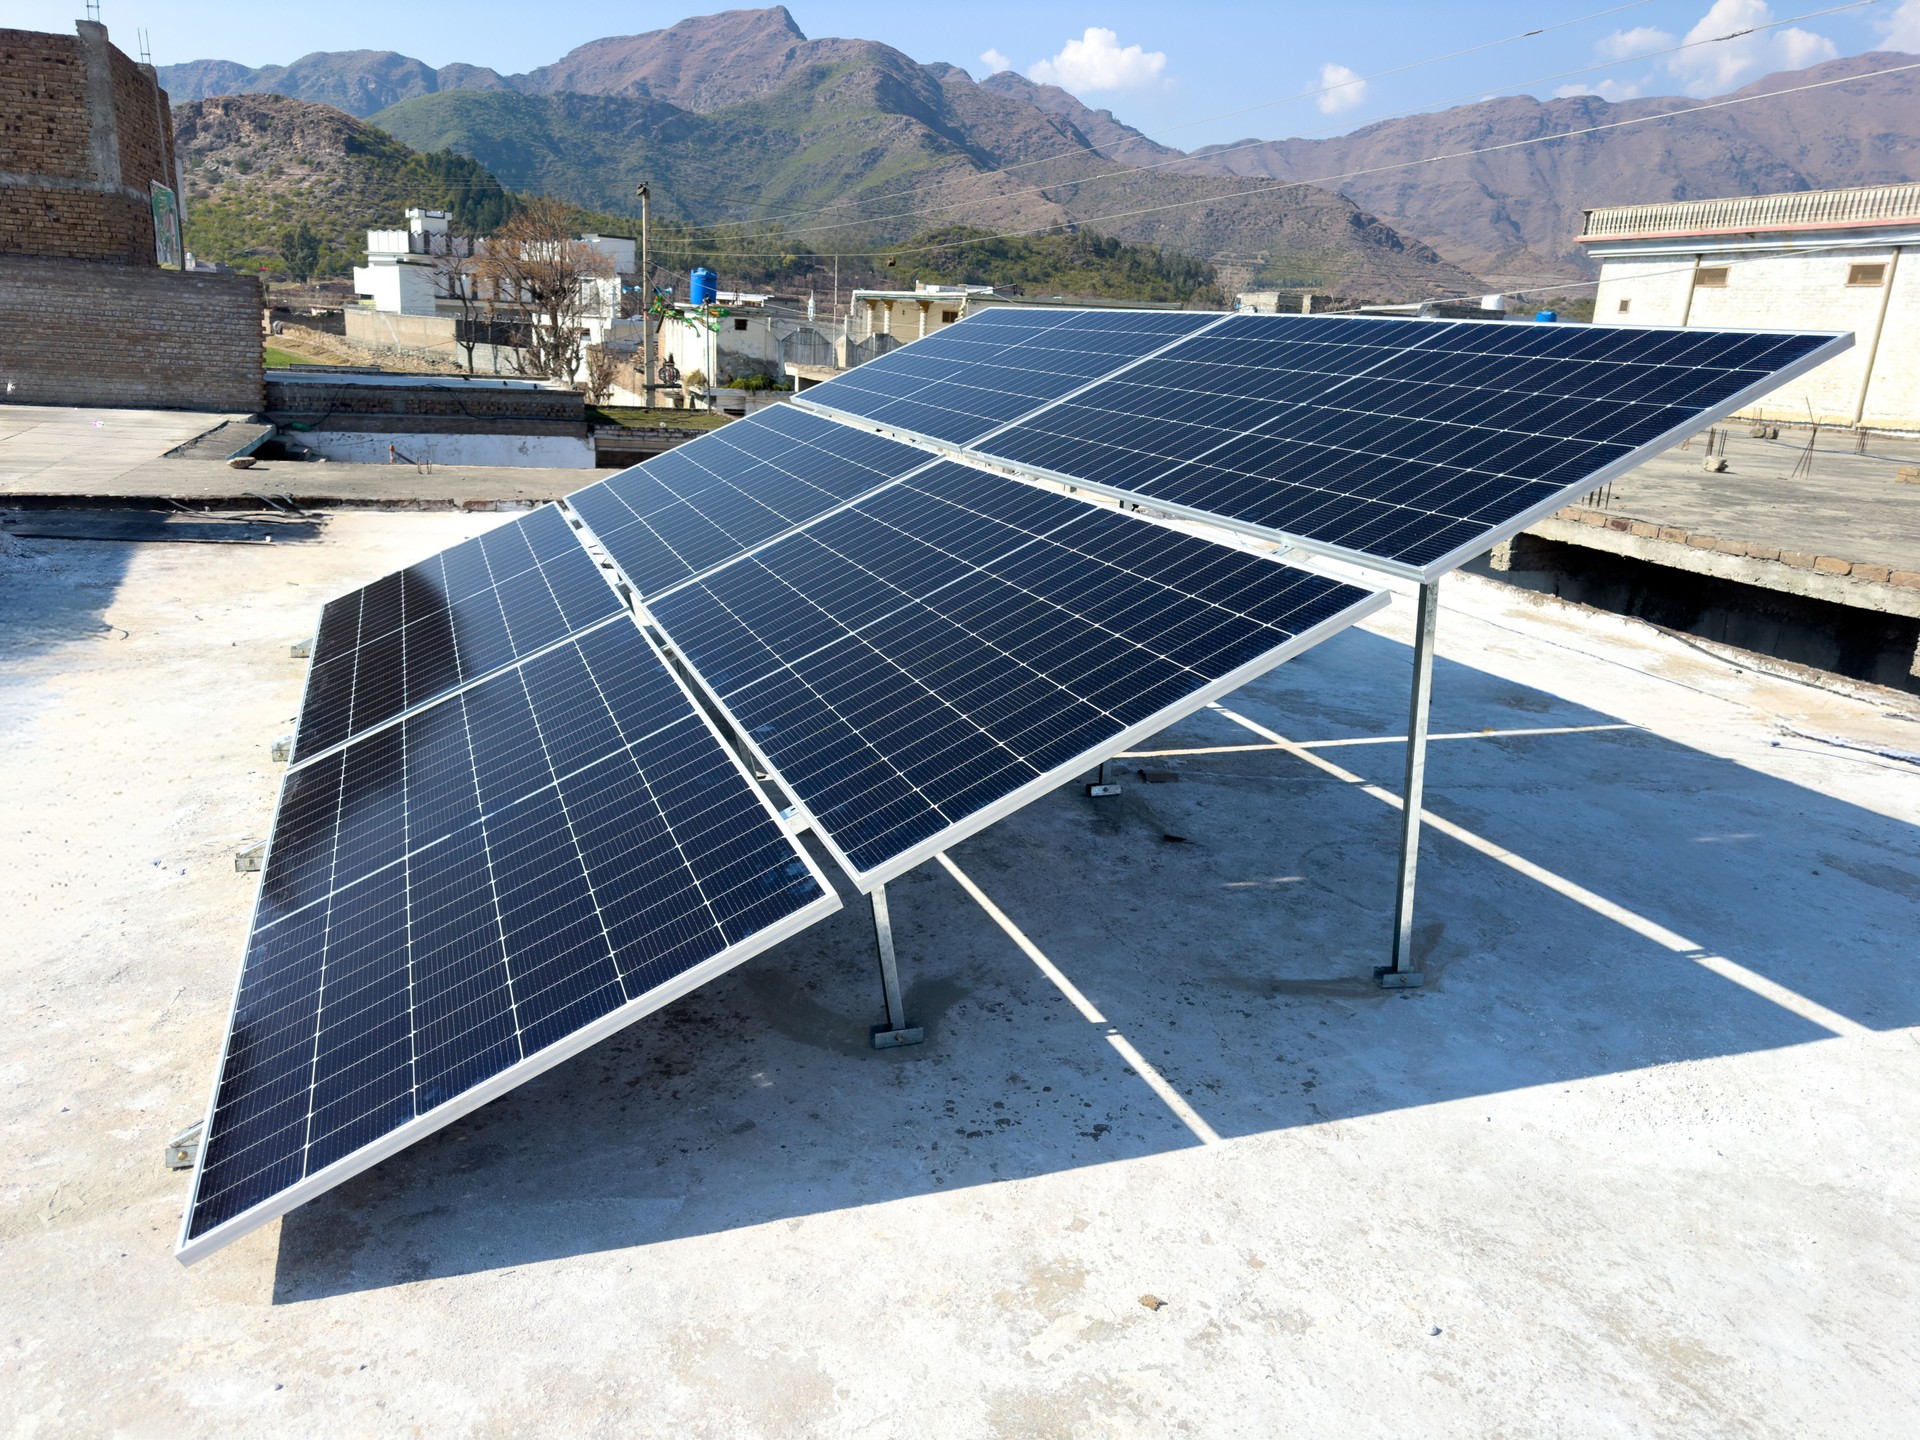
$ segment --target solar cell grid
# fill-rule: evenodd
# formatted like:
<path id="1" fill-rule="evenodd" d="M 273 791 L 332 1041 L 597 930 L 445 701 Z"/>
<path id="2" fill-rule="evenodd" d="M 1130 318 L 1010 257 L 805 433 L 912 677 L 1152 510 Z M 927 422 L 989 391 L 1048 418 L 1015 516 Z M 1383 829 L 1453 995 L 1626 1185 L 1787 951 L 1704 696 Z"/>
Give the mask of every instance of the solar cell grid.
<path id="1" fill-rule="evenodd" d="M 909 446 L 783 405 L 730 424 L 567 498 L 640 595 L 652 595 L 928 462 L 930 456 Z"/>
<path id="2" fill-rule="evenodd" d="M 668 595 L 649 612 L 803 804 L 857 881 L 871 886 L 1059 782 L 1061 769 L 1113 752 L 1130 732 L 1149 733 L 1386 601 L 1385 596 L 947 461 Z"/>
<path id="3" fill-rule="evenodd" d="M 619 612 L 620 603 L 558 509 L 549 505 L 329 603 L 322 612 L 292 756 L 296 765 L 391 718 Z"/>
<path id="4" fill-rule="evenodd" d="M 1326 317 L 1237 316 L 979 443 L 980 453 L 1045 474 L 1280 533 L 1425 577 L 1467 558 L 1502 527 L 1551 505 L 1690 428 L 1845 345 L 1834 336 Z"/>
<path id="5" fill-rule="evenodd" d="M 808 390 L 804 402 L 950 444 L 965 444 L 999 426 L 1174 341 L 1221 321 L 1218 313 L 1100 310 L 990 308 Z"/>
<path id="6" fill-rule="evenodd" d="M 219 1229 L 281 1212 L 289 1189 L 409 1127 L 421 1135 L 507 1084 L 534 1072 L 667 999 L 696 967 L 731 964 L 838 905 L 649 644 L 630 623 L 616 620 L 287 775 L 235 1004 L 233 1020 L 182 1242 L 184 1250 Z"/>

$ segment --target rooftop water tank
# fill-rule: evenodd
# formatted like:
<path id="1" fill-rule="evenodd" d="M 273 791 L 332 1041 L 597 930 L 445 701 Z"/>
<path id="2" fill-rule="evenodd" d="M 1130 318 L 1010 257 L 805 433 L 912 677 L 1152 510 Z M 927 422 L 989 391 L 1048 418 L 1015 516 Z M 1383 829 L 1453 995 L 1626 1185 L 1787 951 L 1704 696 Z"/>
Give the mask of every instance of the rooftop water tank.
<path id="1" fill-rule="evenodd" d="M 698 267 L 691 272 L 689 296 L 691 305 L 699 306 L 713 303 L 717 295 L 717 274 L 707 267 Z"/>
<path id="2" fill-rule="evenodd" d="M 1559 317 L 1556 311 L 1550 310 L 1539 310 L 1535 317 L 1537 323 L 1556 323 Z"/>

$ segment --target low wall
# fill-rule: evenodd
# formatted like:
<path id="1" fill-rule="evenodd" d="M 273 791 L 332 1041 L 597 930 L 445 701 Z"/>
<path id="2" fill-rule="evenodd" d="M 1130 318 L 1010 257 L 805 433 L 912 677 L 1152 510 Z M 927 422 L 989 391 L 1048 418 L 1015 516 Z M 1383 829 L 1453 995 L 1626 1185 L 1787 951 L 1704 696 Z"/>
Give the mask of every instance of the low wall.
<path id="1" fill-rule="evenodd" d="M 332 461 L 381 464 L 390 461 L 390 448 L 406 463 L 445 465 L 569 468 L 593 468 L 597 462 L 592 439 L 557 435 L 520 435 L 363 431 L 327 429 L 290 434 L 285 437 Z"/>
<path id="2" fill-rule="evenodd" d="M 0 388 L 10 403 L 255 412 L 263 407 L 261 288 L 254 276 L 184 272 L 87 261 L 10 256 L 0 259 Z"/>

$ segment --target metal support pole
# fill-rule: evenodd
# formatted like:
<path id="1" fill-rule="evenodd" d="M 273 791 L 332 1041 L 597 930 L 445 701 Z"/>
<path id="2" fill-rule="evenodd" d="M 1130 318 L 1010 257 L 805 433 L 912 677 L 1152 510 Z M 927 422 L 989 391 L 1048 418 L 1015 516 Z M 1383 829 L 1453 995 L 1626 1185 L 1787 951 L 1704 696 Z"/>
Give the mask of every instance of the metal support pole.
<path id="1" fill-rule="evenodd" d="M 650 253 L 650 186 L 643 180 L 636 188 L 641 204 L 641 257 L 643 384 L 643 401 L 650 411 L 655 405 L 655 366 L 654 321 L 651 311 L 652 295 Z"/>
<path id="2" fill-rule="evenodd" d="M 1095 774 L 1094 780 L 1085 786 L 1085 793 L 1090 797 L 1108 797 L 1121 793 L 1121 787 L 1117 780 L 1112 779 L 1109 772 L 1110 760 L 1102 760 Z"/>
<path id="3" fill-rule="evenodd" d="M 919 1044 L 924 1040 L 924 1029 L 907 1022 L 898 973 L 885 888 L 882 884 L 871 892 L 877 952 L 887 1018 L 885 1023 L 871 1027 L 870 1036 L 873 1048 L 880 1049 Z"/>
<path id="4" fill-rule="evenodd" d="M 1395 926 L 1392 965 L 1374 970 L 1382 988 L 1411 988 L 1420 986 L 1424 979 L 1413 953 L 1413 917 L 1429 720 L 1434 651 L 1440 582 L 1423 583 L 1419 590 L 1408 733 L 1400 862 L 1395 904 Z"/>

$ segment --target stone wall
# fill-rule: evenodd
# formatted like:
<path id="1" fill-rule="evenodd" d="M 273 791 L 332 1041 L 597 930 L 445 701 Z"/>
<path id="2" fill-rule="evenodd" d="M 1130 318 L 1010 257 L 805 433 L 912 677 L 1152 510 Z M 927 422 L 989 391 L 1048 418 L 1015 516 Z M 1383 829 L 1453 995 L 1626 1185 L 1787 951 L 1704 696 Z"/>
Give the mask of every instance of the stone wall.
<path id="1" fill-rule="evenodd" d="M 80 20 L 73 36 L 0 29 L 0 238 L 0 255 L 36 255 L 150 266 L 156 264 L 148 185 L 154 181 L 179 191 L 170 110 L 152 67 L 134 62 L 110 43 L 103 25 Z"/>
<path id="2" fill-rule="evenodd" d="M 0 257 L 0 336 L 0 401 L 21 404 L 170 408 L 253 413 L 263 408 L 261 293 L 256 277 L 232 274 L 185 273 L 156 268 L 48 258 Z"/>

